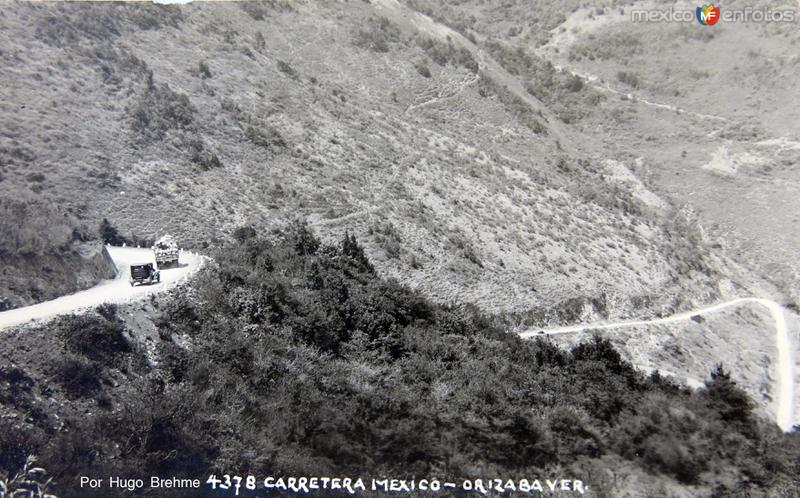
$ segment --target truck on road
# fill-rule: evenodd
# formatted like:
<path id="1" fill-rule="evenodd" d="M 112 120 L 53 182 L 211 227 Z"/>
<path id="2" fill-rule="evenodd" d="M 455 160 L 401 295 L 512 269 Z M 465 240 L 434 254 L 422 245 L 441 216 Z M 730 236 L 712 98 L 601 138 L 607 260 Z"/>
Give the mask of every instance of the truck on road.
<path id="1" fill-rule="evenodd" d="M 136 284 L 142 285 L 146 284 L 149 285 L 160 282 L 160 272 L 156 269 L 152 263 L 145 263 L 147 264 L 130 265 L 130 277 L 129 282 L 132 287 Z"/>
<path id="2" fill-rule="evenodd" d="M 175 240 L 169 235 L 165 235 L 154 243 L 153 248 L 156 264 L 159 269 L 175 268 L 179 266 L 179 248 Z"/>

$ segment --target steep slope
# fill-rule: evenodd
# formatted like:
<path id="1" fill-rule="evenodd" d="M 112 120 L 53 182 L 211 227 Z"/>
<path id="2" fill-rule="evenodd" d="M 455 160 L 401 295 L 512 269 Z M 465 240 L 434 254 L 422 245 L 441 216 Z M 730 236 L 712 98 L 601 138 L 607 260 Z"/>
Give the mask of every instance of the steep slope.
<path id="1" fill-rule="evenodd" d="M 116 271 L 96 235 L 74 217 L 59 211 L 52 205 L 24 192 L 7 190 L 0 184 L 0 276 L 0 312 L 46 300 L 87 288 L 106 278 L 113 278 Z"/>
<path id="2" fill-rule="evenodd" d="M 202 4 L 177 7 L 105 4 L 14 4 L 3 17 L 2 131 L 4 182 L 24 189 L 26 174 L 43 172 L 37 195 L 60 203 L 93 224 L 106 217 L 124 233 L 147 237 L 174 232 L 186 246 L 214 245 L 241 224 L 276 226 L 296 217 L 308 219 L 324 238 L 339 238 L 346 230 L 360 235 L 381 272 L 421 289 L 440 301 L 470 301 L 488 310 L 521 312 L 557 307 L 571 299 L 608 299 L 605 313 L 624 314 L 638 307 L 670 310 L 682 302 L 712 298 L 718 268 L 689 219 L 664 204 L 648 205 L 639 197 L 643 185 L 620 180 L 619 169 L 584 151 L 587 138 L 561 122 L 542 100 L 531 94 L 486 50 L 452 31 L 434 33 L 430 19 L 407 22 L 402 4 L 242 4 Z M 552 79 L 553 91 L 572 93 L 577 100 L 594 98 L 567 80 Z"/>
<path id="3" fill-rule="evenodd" d="M 205 476 L 223 474 L 269 476 L 333 475 L 411 479 L 432 475 L 446 483 L 497 475 L 505 481 L 559 475 L 588 484 L 587 496 L 788 496 L 798 483 L 798 433 L 785 434 L 754 412 L 752 403 L 723 369 L 715 369 L 699 390 L 685 389 L 657 375 L 646 375 L 627 363 L 606 339 L 588 339 L 565 351 L 546 341 L 523 341 L 495 326 L 493 320 L 467 307 L 445 307 L 431 302 L 419 293 L 379 277 L 352 235 L 333 245 L 324 245 L 301 225 L 264 237 L 249 231 L 214 255 L 215 263 L 185 288 L 128 306 L 106 306 L 79 316 L 64 317 L 48 325 L 4 332 L 0 373 L 0 473 L 15 473 L 31 451 L 55 478 L 50 489 L 60 496 L 103 497 L 125 495 L 107 487 L 80 489 L 80 477 L 95 474 L 145 479 L 139 494 L 188 497 L 209 495 Z M 200 489 L 148 489 L 151 476 L 202 477 Z M 442 488 L 440 497 L 464 496 L 464 492 Z"/>
<path id="4" fill-rule="evenodd" d="M 795 166 L 800 158 L 799 107 L 790 103 L 800 99 L 800 89 L 793 83 L 800 72 L 796 46 L 799 41 L 797 2 L 726 2 L 725 11 L 781 13 L 787 19 L 793 14 L 796 22 L 724 22 L 705 27 L 696 22 L 635 22 L 634 12 L 664 9 L 693 11 L 697 6 L 689 2 L 674 2 L 668 6 L 648 1 L 594 2 L 591 6 L 566 2 L 549 9 L 529 9 L 528 2 L 410 2 L 406 3 L 501 54 L 510 66 L 523 59 L 550 61 L 561 76 L 574 75 L 598 96 L 594 106 L 581 106 L 579 115 L 564 114 L 573 121 L 571 128 L 586 136 L 577 146 L 624 162 L 652 189 L 675 206 L 687 206 L 717 248 L 716 252 L 735 259 L 766 282 L 747 290 L 756 294 L 764 287 L 796 305 L 800 303 L 798 260 L 797 204 L 799 184 Z M 750 277 L 735 271 L 736 286 L 745 286 Z M 529 77 L 523 69 L 519 77 Z"/>

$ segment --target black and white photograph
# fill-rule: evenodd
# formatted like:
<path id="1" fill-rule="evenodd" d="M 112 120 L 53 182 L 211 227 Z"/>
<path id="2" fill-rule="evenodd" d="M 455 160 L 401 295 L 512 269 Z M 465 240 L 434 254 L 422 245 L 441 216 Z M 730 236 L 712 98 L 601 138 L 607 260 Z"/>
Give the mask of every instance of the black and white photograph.
<path id="1" fill-rule="evenodd" d="M 0 0 L 0 498 L 143 498 L 313 497 L 418 498 L 549 497 L 574 498 L 800 498 L 800 0 L 143 0 L 138 1 Z"/>

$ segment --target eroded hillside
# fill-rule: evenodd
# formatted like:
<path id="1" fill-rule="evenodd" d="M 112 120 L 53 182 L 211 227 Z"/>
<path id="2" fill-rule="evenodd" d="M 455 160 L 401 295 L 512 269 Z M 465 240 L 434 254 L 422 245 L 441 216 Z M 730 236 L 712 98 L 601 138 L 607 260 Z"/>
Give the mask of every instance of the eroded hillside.
<path id="1" fill-rule="evenodd" d="M 38 172 L 37 196 L 60 203 L 91 225 L 106 217 L 123 232 L 149 238 L 168 231 L 195 248 L 214 244 L 240 224 L 281 225 L 294 218 L 306 218 L 323 238 L 338 238 L 347 230 L 359 236 L 381 272 L 425 291 L 439 301 L 469 301 L 491 311 L 522 312 L 559 305 L 569 299 L 608 299 L 607 314 L 627 313 L 636 307 L 667 310 L 682 301 L 712 298 L 718 269 L 689 217 L 656 198 L 641 181 L 628 181 L 630 164 L 619 165 L 585 152 L 585 137 L 563 119 L 564 108 L 552 110 L 547 95 L 566 95 L 579 106 L 598 98 L 592 89 L 558 73 L 547 62 L 536 59 L 536 83 L 547 92 L 539 96 L 506 68 L 496 47 L 490 51 L 423 15 L 416 19 L 403 4 L 325 4 L 313 2 L 183 6 L 15 4 L 3 12 L 2 137 L 3 182 L 25 190 L 32 187 L 27 175 Z"/>

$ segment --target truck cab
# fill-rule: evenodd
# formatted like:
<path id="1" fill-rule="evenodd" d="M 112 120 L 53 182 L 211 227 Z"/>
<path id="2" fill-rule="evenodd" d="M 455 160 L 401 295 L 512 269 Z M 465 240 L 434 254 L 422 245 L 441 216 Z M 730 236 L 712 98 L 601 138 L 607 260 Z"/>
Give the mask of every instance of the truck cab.
<path id="1" fill-rule="evenodd" d="M 156 269 L 152 263 L 145 263 L 147 264 L 130 265 L 130 285 L 133 286 L 137 284 L 141 285 L 145 284 L 149 285 L 160 282 L 160 272 Z"/>

